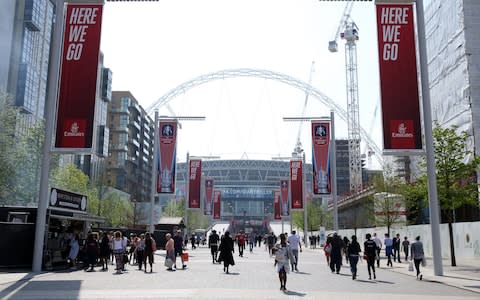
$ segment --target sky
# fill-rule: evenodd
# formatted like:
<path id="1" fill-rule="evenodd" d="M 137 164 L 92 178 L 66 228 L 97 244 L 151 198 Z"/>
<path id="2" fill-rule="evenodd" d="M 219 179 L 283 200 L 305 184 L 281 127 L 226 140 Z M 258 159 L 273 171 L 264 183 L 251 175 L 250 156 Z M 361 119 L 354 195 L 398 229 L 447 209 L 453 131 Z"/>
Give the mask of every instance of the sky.
<path id="1" fill-rule="evenodd" d="M 328 42 L 333 39 L 341 19 L 345 3 L 340 1 L 328 2 L 309 0 L 162 0 L 156 2 L 105 2 L 101 44 L 105 66 L 113 71 L 113 90 L 129 90 L 146 110 L 160 98 L 180 85 L 199 76 L 224 70 L 242 68 L 262 69 L 281 73 L 308 83 L 311 76 L 311 85 L 346 110 L 345 60 L 344 41 L 339 39 L 339 51 L 335 53 L 328 52 Z M 307 162 L 311 161 L 311 136 L 309 122 L 284 122 L 283 117 L 300 117 L 306 103 L 304 116 L 311 117 L 329 116 L 331 108 L 324 105 L 317 99 L 311 96 L 306 100 L 305 92 L 279 81 L 250 77 L 243 77 L 209 81 L 186 90 L 169 102 L 170 110 L 165 106 L 159 109 L 159 115 L 204 116 L 206 121 L 182 121 L 178 137 L 177 160 L 185 161 L 187 152 L 192 156 L 219 156 L 223 159 L 267 159 L 290 156 L 299 136 L 306 153 Z M 378 64 L 375 11 L 374 2 L 356 2 L 350 15 L 358 26 L 360 39 L 357 43 L 358 83 L 360 110 L 360 124 L 382 150 Z M 346 122 L 336 115 L 336 138 L 346 138 L 348 134 Z M 379 163 L 373 158 L 369 166 L 378 169 Z M 363 154 L 367 146 L 362 142 L 361 150 Z M 309 71 L 314 60 L 314 72 Z"/>

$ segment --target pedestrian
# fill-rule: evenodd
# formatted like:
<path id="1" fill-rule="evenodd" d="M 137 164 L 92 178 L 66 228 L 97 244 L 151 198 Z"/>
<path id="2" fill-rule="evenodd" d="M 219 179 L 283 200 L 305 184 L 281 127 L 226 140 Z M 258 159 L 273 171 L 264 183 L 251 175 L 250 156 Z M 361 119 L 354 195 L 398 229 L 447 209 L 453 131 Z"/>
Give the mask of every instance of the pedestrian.
<path id="1" fill-rule="evenodd" d="M 424 264 L 423 262 L 425 258 L 424 255 L 423 245 L 421 241 L 420 240 L 420 236 L 417 236 L 414 242 L 412 242 L 411 247 L 411 259 L 413 259 L 416 271 L 416 273 L 417 279 L 422 280 L 423 276 L 420 271 L 420 263 Z"/>
<path id="2" fill-rule="evenodd" d="M 408 261 L 409 249 L 410 242 L 408 241 L 408 237 L 406 236 L 405 235 L 404 240 L 402 243 L 403 250 L 405 254 L 405 261 Z"/>
<path id="3" fill-rule="evenodd" d="M 345 246 L 343 241 L 339 235 L 335 232 L 332 237 L 331 243 L 330 264 L 330 268 L 333 274 L 335 271 L 337 275 L 338 274 L 339 274 L 341 268 L 342 262 L 342 256 L 343 250 Z"/>
<path id="4" fill-rule="evenodd" d="M 243 231 L 241 231 L 237 234 L 236 239 L 238 245 L 239 251 L 239 256 L 242 257 L 243 257 L 243 251 L 244 253 L 246 239 L 245 235 Z"/>
<path id="5" fill-rule="evenodd" d="M 108 269 L 108 261 L 110 254 L 111 251 L 109 238 L 107 232 L 103 232 L 101 235 L 100 246 L 100 259 L 102 266 L 102 271 L 107 271 Z"/>
<path id="6" fill-rule="evenodd" d="M 210 249 L 212 257 L 212 262 L 214 265 L 217 261 L 218 249 L 220 237 L 219 236 L 216 232 L 216 230 L 212 230 L 212 232 L 209 237 L 208 242 L 208 246 Z"/>
<path id="7" fill-rule="evenodd" d="M 296 265 L 295 258 L 292 252 L 291 246 L 287 244 L 286 236 L 282 233 L 279 237 L 280 237 L 280 243 L 276 245 L 274 249 L 276 265 L 276 270 L 279 275 L 280 285 L 280 290 L 286 291 L 287 274 L 290 270 L 290 265 Z M 293 237 L 293 231 L 292 234 Z"/>
<path id="8" fill-rule="evenodd" d="M 144 257 L 143 261 L 144 267 L 144 271 L 146 274 L 147 270 L 147 259 L 150 266 L 150 273 L 154 272 L 153 271 L 153 261 L 154 245 L 154 241 L 151 236 L 152 235 L 148 232 L 146 233 L 145 234 L 145 240 Z"/>
<path id="9" fill-rule="evenodd" d="M 70 249 L 67 261 L 68 261 L 70 266 L 72 270 L 75 270 L 77 268 L 75 267 L 78 254 L 80 249 L 79 242 L 79 235 L 77 234 L 73 234 L 70 240 L 69 247 L 70 245 Z"/>
<path id="10" fill-rule="evenodd" d="M 271 255 L 272 257 L 272 250 L 276 242 L 276 238 L 273 232 L 269 232 L 271 233 L 267 236 L 266 241 L 270 257 Z"/>
<path id="11" fill-rule="evenodd" d="M 393 239 L 393 258 L 394 262 L 396 261 L 399 263 L 401 263 L 400 254 L 400 247 L 401 241 L 400 234 L 397 233 L 395 237 Z"/>
<path id="12" fill-rule="evenodd" d="M 234 244 L 233 240 L 230 236 L 230 235 L 229 231 L 225 231 L 224 235 L 222 239 L 219 247 L 220 253 L 218 261 L 223 262 L 224 266 L 224 273 L 225 271 L 228 275 L 229 273 L 229 265 L 235 265 L 234 258 L 233 259 L 234 248 Z"/>
<path id="13" fill-rule="evenodd" d="M 253 251 L 255 240 L 255 235 L 252 233 L 248 235 L 248 240 L 249 250 L 251 254 Z"/>
<path id="14" fill-rule="evenodd" d="M 117 274 L 121 274 L 124 269 L 124 263 L 127 262 L 123 260 L 127 245 L 126 246 L 126 241 L 122 238 L 122 234 L 119 230 L 114 232 L 113 247 L 113 252 L 115 256 L 116 268 L 116 272 Z"/>
<path id="15" fill-rule="evenodd" d="M 300 237 L 297 235 L 295 230 L 293 230 L 290 236 L 288 236 L 287 240 L 290 248 L 295 259 L 291 260 L 292 267 L 292 271 L 294 270 L 298 272 L 298 257 L 299 251 L 302 252 L 302 248 L 301 244 Z"/>
<path id="16" fill-rule="evenodd" d="M 344 245 L 345 243 L 344 253 L 346 264 L 350 263 L 349 262 L 349 258 L 348 247 L 350 243 L 349 239 L 345 236 L 343 239 Z"/>
<path id="17" fill-rule="evenodd" d="M 177 257 L 181 257 L 180 258 L 182 265 L 182 269 L 184 269 L 188 266 L 185 263 L 183 255 L 183 239 L 182 235 L 181 230 L 177 230 L 174 235 L 172 239 L 173 239 L 174 249 L 174 266 L 176 270 L 177 268 L 176 263 Z"/>
<path id="18" fill-rule="evenodd" d="M 359 260 L 359 254 L 361 251 L 360 245 L 357 241 L 357 237 L 354 235 L 352 235 L 351 240 L 347 247 L 348 247 L 347 251 L 349 259 L 350 267 L 352 275 L 352 280 L 355 280 L 357 275 L 357 264 Z"/>
<path id="19" fill-rule="evenodd" d="M 388 233 L 385 233 L 384 243 L 385 247 L 385 254 L 387 258 L 387 266 L 393 267 L 393 263 L 392 262 L 391 257 L 393 253 L 393 240 L 390 238 Z"/>
<path id="20" fill-rule="evenodd" d="M 85 270 L 89 272 L 93 272 L 94 271 L 94 267 L 96 264 L 99 251 L 99 247 L 98 243 L 95 239 L 93 234 L 89 233 L 84 247 L 87 258 L 87 267 Z"/>
<path id="21" fill-rule="evenodd" d="M 168 271 L 173 271 L 177 270 L 172 268 L 176 259 L 175 254 L 174 240 L 171 238 L 171 234 L 167 233 L 165 237 L 166 237 L 166 243 L 165 248 L 166 252 L 165 261 L 165 267 L 166 265 Z"/>
<path id="22" fill-rule="evenodd" d="M 327 263 L 327 266 L 330 266 L 330 262 L 331 246 L 331 242 L 332 238 L 331 236 L 327 236 L 326 242 L 323 248 Z"/>
<path id="23" fill-rule="evenodd" d="M 141 270 L 144 263 L 145 255 L 145 235 L 146 234 L 142 233 L 139 238 L 136 242 L 136 247 L 135 252 L 136 250 L 136 255 L 138 263 L 138 269 Z"/>
<path id="24" fill-rule="evenodd" d="M 193 234 L 192 233 L 190 240 L 192 248 L 192 250 L 196 249 L 195 243 L 196 241 L 195 235 Z"/>
<path id="25" fill-rule="evenodd" d="M 130 237 L 129 242 L 130 247 L 128 251 L 129 258 L 128 259 L 128 263 L 131 264 L 135 265 L 137 263 L 136 250 L 135 252 L 137 242 L 137 238 L 136 234 L 132 233 L 130 233 Z M 132 257 L 133 259 L 133 264 L 132 261 Z"/>
<path id="26" fill-rule="evenodd" d="M 380 238 L 378 237 L 376 233 L 373 233 L 373 237 L 372 239 L 376 244 L 376 252 L 377 250 L 376 257 L 377 266 L 379 269 L 380 265 L 380 255 L 382 247 L 382 242 Z"/>
<path id="27" fill-rule="evenodd" d="M 367 262 L 367 267 L 370 281 L 371 279 L 372 271 L 373 273 L 373 278 L 376 279 L 375 268 L 375 260 L 378 252 L 378 248 L 377 243 L 373 240 L 371 238 L 371 234 L 367 232 L 366 236 L 366 240 L 364 243 L 364 258 Z"/>

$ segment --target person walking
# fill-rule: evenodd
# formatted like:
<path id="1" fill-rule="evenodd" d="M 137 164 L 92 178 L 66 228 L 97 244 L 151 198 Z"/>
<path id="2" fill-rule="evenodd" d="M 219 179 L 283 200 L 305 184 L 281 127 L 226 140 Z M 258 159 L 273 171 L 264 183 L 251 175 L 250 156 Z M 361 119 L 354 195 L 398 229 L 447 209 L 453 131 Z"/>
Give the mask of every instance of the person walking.
<path id="1" fill-rule="evenodd" d="M 239 252 L 239 256 L 242 257 L 243 257 L 243 253 L 245 248 L 246 238 L 244 233 L 243 230 L 239 233 L 237 234 L 236 239 L 238 246 Z"/>
<path id="2" fill-rule="evenodd" d="M 94 270 L 94 266 L 96 265 L 98 253 L 99 253 L 99 247 L 98 243 L 95 239 L 93 234 L 89 232 L 85 245 L 85 250 L 87 258 L 87 267 L 85 270 L 89 272 L 93 272 Z"/>
<path id="3" fill-rule="evenodd" d="M 229 265 L 235 265 L 234 258 L 233 259 L 234 248 L 234 244 L 233 240 L 230 236 L 230 235 L 229 231 L 225 231 L 224 235 L 222 239 L 219 247 L 220 253 L 218 261 L 223 262 L 224 266 L 224 273 L 225 271 L 228 275 L 229 273 Z"/>
<path id="4" fill-rule="evenodd" d="M 367 262 L 367 266 L 369 277 L 370 281 L 371 280 L 371 276 L 373 271 L 373 278 L 376 279 L 375 268 L 375 260 L 377 253 L 377 243 L 373 240 L 371 238 L 371 234 L 367 232 L 366 237 L 367 240 L 364 243 L 364 258 Z"/>
<path id="5" fill-rule="evenodd" d="M 350 263 L 349 262 L 349 258 L 348 247 L 350 243 L 349 239 L 345 236 L 343 239 L 343 241 L 345 245 L 344 249 L 344 253 L 346 264 Z"/>
<path id="6" fill-rule="evenodd" d="M 411 260 L 413 259 L 416 271 L 416 273 L 417 279 L 422 280 L 423 276 L 420 271 L 420 265 L 425 258 L 424 255 L 423 243 L 420 240 L 420 236 L 417 236 L 414 242 L 412 242 L 411 247 Z"/>
<path id="7" fill-rule="evenodd" d="M 396 261 L 399 263 L 401 263 L 400 254 L 400 247 L 401 241 L 400 234 L 397 233 L 395 237 L 393 239 L 393 259 L 394 263 Z"/>
<path id="8" fill-rule="evenodd" d="M 147 270 L 147 259 L 150 266 L 150 273 L 154 272 L 153 271 L 153 261 L 154 245 L 153 247 L 154 242 L 149 232 L 148 232 L 146 233 L 145 234 L 145 240 L 144 257 L 143 261 L 144 267 L 144 271 L 146 274 Z"/>
<path id="9" fill-rule="evenodd" d="M 166 265 L 168 271 L 173 271 L 177 270 L 172 268 L 174 264 L 176 258 L 175 253 L 174 241 L 171 237 L 171 233 L 167 233 L 165 237 L 166 237 L 166 243 L 165 248 L 166 252 L 165 261 L 165 267 Z"/>
<path id="10" fill-rule="evenodd" d="M 376 233 L 373 233 L 373 240 L 376 244 L 376 258 L 377 266 L 379 269 L 380 265 L 380 255 L 382 247 L 382 242 L 380 238 L 378 237 Z"/>
<path id="11" fill-rule="evenodd" d="M 271 233 L 267 236 L 266 240 L 267 248 L 268 246 L 269 255 L 272 256 L 272 250 L 276 242 L 276 238 L 273 232 L 269 232 Z"/>
<path id="12" fill-rule="evenodd" d="M 290 261 L 292 265 L 292 271 L 294 270 L 298 272 L 298 257 L 299 251 L 302 252 L 302 248 L 301 244 L 300 237 L 297 235 L 295 230 L 291 231 L 291 235 L 287 237 L 288 244 L 294 257 L 294 259 Z"/>
<path id="13" fill-rule="evenodd" d="M 180 258 L 182 265 L 182 269 L 184 269 L 188 266 L 185 263 L 183 255 L 183 247 L 184 243 L 182 235 L 181 230 L 177 230 L 174 235 L 172 239 L 173 239 L 174 251 L 174 266 L 176 270 L 177 268 L 176 261 L 178 256 Z"/>
<path id="14" fill-rule="evenodd" d="M 405 235 L 404 240 L 402 243 L 403 252 L 405 253 L 405 261 L 408 261 L 409 251 L 410 242 L 408 241 L 408 237 L 406 236 Z"/>
<path id="15" fill-rule="evenodd" d="M 212 230 L 212 232 L 209 237 L 208 242 L 208 247 L 210 248 L 212 257 L 212 262 L 214 265 L 217 261 L 218 250 L 219 242 L 220 238 L 216 232 L 216 230 Z"/>
<path id="16" fill-rule="evenodd" d="M 342 253 L 345 246 L 344 242 L 343 241 L 337 233 L 335 232 L 332 237 L 331 243 L 330 264 L 330 268 L 333 274 L 335 271 L 337 275 L 338 273 L 339 275 L 341 269 L 342 261 Z"/>
<path id="17" fill-rule="evenodd" d="M 390 238 L 388 233 L 385 233 L 384 243 L 385 247 L 385 254 L 387 258 L 387 266 L 393 267 L 393 263 L 392 262 L 391 257 L 393 253 L 393 240 Z"/>
<path id="18" fill-rule="evenodd" d="M 107 271 L 108 269 L 108 261 L 110 254 L 111 251 L 110 246 L 110 241 L 107 232 L 104 232 L 100 235 L 102 236 L 100 242 L 100 259 L 102 266 L 102 271 Z"/>
<path id="19" fill-rule="evenodd" d="M 286 236 L 282 233 L 279 237 L 280 237 L 280 243 L 276 245 L 273 251 L 275 254 L 276 270 L 279 275 L 280 285 L 280 290 L 286 291 L 287 274 L 290 270 L 290 263 L 292 266 L 296 265 L 295 257 L 292 252 L 291 246 L 287 244 Z M 294 234 L 292 231 L 292 237 Z"/>
<path id="20" fill-rule="evenodd" d="M 196 244 L 196 239 L 194 234 L 192 234 L 190 240 L 192 248 L 192 250 L 196 249 L 195 242 Z"/>
<path id="21" fill-rule="evenodd" d="M 127 245 L 125 240 L 122 237 L 122 233 L 119 231 L 115 231 L 114 235 L 113 244 L 113 252 L 115 256 L 116 268 L 116 272 L 117 274 L 121 274 L 124 269 L 124 263 L 127 261 L 124 261 L 124 256 L 126 249 Z"/>
<path id="22" fill-rule="evenodd" d="M 330 262 L 331 246 L 331 242 L 332 238 L 331 236 L 327 236 L 326 242 L 323 248 L 324 252 L 326 258 L 327 266 L 330 266 Z"/>
<path id="23" fill-rule="evenodd" d="M 249 234 L 247 238 L 248 240 L 249 250 L 251 254 L 253 251 L 254 246 L 255 242 L 255 236 L 252 232 L 251 234 Z"/>
<path id="24" fill-rule="evenodd" d="M 359 254 L 361 251 L 360 245 L 357 241 L 357 237 L 354 235 L 352 235 L 351 240 L 347 247 L 347 251 L 349 258 L 350 267 L 352 275 L 352 280 L 355 280 L 357 276 L 357 264 L 359 260 Z"/>
<path id="25" fill-rule="evenodd" d="M 143 232 L 139 237 L 136 242 L 136 250 L 135 248 L 138 265 L 138 269 L 141 270 L 144 263 L 145 253 L 145 235 Z"/>

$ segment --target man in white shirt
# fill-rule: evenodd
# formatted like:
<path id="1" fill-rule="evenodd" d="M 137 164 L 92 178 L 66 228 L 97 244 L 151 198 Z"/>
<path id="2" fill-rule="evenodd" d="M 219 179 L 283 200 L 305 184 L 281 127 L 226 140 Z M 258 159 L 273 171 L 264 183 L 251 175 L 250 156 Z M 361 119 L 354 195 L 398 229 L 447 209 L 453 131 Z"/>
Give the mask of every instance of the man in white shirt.
<path id="1" fill-rule="evenodd" d="M 297 235 L 295 230 L 293 230 L 291 235 L 290 236 L 289 235 L 287 240 L 293 255 L 295 257 L 294 262 L 294 264 L 292 261 L 292 271 L 294 270 L 298 272 L 297 263 L 298 265 L 298 255 L 299 249 L 301 253 L 302 252 L 302 248 L 300 240 L 300 237 Z"/>
<path id="2" fill-rule="evenodd" d="M 380 253 L 382 246 L 382 242 L 380 238 L 379 237 L 378 238 L 376 233 L 373 233 L 373 238 L 371 239 L 375 242 L 376 246 L 376 256 L 377 266 L 379 269 L 380 265 Z"/>

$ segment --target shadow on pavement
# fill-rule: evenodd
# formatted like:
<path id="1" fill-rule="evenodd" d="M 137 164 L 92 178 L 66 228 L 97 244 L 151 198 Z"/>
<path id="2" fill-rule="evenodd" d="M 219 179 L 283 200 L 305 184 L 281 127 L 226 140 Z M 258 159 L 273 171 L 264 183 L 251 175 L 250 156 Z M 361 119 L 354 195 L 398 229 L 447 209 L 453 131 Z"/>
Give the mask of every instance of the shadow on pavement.
<path id="1" fill-rule="evenodd" d="M 393 282 L 380 280 L 376 280 L 376 282 L 381 283 L 392 284 L 396 284 Z"/>
<path id="2" fill-rule="evenodd" d="M 7 296 L 18 288 L 20 287 L 33 278 L 34 274 L 35 273 L 29 273 L 25 275 L 25 276 L 18 280 L 14 283 L 6 288 L 0 291 L 0 299 L 3 299 L 7 297 Z M 1 284 L 0 287 L 1 288 L 4 284 Z M 5 285 L 8 284 L 7 282 Z"/>
<path id="3" fill-rule="evenodd" d="M 377 284 L 376 283 L 375 281 L 367 280 L 356 279 L 355 281 L 365 283 Z"/>
<path id="4" fill-rule="evenodd" d="M 311 275 L 311 273 L 298 271 L 296 272 L 292 272 L 296 274 L 307 275 Z"/>
<path id="5" fill-rule="evenodd" d="M 35 295 L 37 297 L 41 296 L 43 293 L 47 293 L 54 291 L 62 292 L 66 299 L 78 299 L 81 286 L 81 280 L 52 280 L 50 281 L 31 281 L 10 295 L 9 299 L 16 299 L 17 297 L 21 299 L 27 299 L 31 296 Z"/>
<path id="6" fill-rule="evenodd" d="M 307 294 L 298 292 L 287 290 L 285 290 L 284 293 L 285 294 L 289 296 L 294 296 L 303 297 Z"/>
<path id="7" fill-rule="evenodd" d="M 236 272 L 231 272 L 227 273 L 224 274 L 228 275 L 240 275 L 240 273 Z"/>

